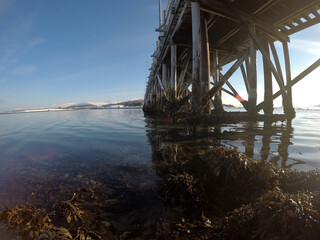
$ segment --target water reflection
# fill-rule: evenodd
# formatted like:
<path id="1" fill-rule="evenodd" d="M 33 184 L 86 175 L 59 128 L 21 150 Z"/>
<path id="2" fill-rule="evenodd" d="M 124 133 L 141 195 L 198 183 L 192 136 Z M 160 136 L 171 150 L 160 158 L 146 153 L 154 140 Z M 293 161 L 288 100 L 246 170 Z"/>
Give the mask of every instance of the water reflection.
<path id="1" fill-rule="evenodd" d="M 305 164 L 305 162 L 291 158 L 289 154 L 292 143 L 294 129 L 291 121 L 282 123 L 262 122 L 248 122 L 236 124 L 224 124 L 209 126 L 195 125 L 197 126 L 178 124 L 173 124 L 160 119 L 150 118 L 146 118 L 147 136 L 155 159 L 159 158 L 159 153 L 163 152 L 163 149 L 171 149 L 172 154 L 177 154 L 178 147 L 184 154 L 195 155 L 214 147 L 219 146 L 232 147 L 252 158 L 263 161 L 269 161 L 283 168 L 290 168 L 294 166 L 299 168 L 298 165 Z"/>

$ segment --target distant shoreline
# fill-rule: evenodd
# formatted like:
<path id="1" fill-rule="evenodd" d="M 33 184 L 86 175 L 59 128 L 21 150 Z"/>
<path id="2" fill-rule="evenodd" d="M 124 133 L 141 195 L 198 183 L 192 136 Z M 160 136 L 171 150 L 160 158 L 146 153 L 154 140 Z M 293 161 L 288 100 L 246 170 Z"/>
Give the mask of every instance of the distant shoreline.
<path id="1" fill-rule="evenodd" d="M 67 111 L 86 110 L 109 110 L 128 109 L 142 109 L 142 106 L 138 106 L 136 107 L 130 106 L 132 107 L 114 107 L 110 108 L 106 107 L 86 108 L 68 108 L 46 109 L 25 110 L 17 110 L 4 112 L 0 112 L 0 115 L 13 114 L 31 113 L 48 112 L 52 112 Z"/>

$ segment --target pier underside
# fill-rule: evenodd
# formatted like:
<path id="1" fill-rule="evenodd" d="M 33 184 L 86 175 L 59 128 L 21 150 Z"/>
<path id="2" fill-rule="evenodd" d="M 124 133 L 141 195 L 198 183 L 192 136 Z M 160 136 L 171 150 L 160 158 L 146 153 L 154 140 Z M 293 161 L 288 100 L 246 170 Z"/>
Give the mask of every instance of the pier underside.
<path id="1" fill-rule="evenodd" d="M 292 86 L 309 74 L 320 65 L 320 58 L 292 80 L 288 42 L 290 35 L 320 22 L 320 0 L 308 0 L 304 1 L 292 0 L 232 0 L 228 1 L 208 0 L 193 1 L 187 0 L 171 0 L 168 4 L 163 21 L 160 14 L 158 33 L 157 48 L 153 55 L 153 61 L 146 90 L 144 105 L 144 112 L 174 116 L 183 115 L 189 118 L 216 119 L 224 120 L 231 119 L 262 119 L 269 118 L 273 119 L 294 118 L 295 112 L 292 103 Z M 236 98 L 247 111 L 245 113 L 233 114 L 225 113 L 221 95 L 221 91 Z M 263 65 L 264 101 L 257 105 L 257 55 L 258 51 L 262 55 Z M 237 69 L 241 69 L 242 77 L 241 81 L 246 90 L 247 96 L 240 96 L 236 88 L 228 81 Z M 273 102 L 278 96 L 282 97 L 284 114 L 271 116 L 274 109 Z M 283 53 L 279 53 L 275 45 L 276 40 L 280 42 Z M 231 66 L 223 75 L 221 69 L 227 65 Z M 274 94 L 273 89 L 275 83 L 280 90 Z M 258 115 L 259 110 L 263 110 L 263 114 Z M 283 60 L 278 56 L 283 55 Z"/>

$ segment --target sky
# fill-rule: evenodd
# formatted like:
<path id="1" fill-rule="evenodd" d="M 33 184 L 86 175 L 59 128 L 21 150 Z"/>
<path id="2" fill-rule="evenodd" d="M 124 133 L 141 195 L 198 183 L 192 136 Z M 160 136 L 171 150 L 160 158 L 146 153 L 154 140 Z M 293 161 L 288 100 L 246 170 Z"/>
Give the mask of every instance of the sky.
<path id="1" fill-rule="evenodd" d="M 57 104 L 89 102 L 109 102 L 143 98 L 149 69 L 152 61 L 151 56 L 155 49 L 158 34 L 154 31 L 158 26 L 158 0 L 97 0 L 93 1 L 85 0 L 0 0 L 0 111 L 27 108 L 49 107 Z M 292 58 L 292 72 L 293 77 L 302 71 L 320 57 L 320 24 L 298 34 L 291 36 L 290 51 Z M 320 98 L 317 92 L 320 87 L 320 74 L 319 69 L 293 88 L 295 106 L 307 106 L 320 103 Z M 241 94 L 246 99 L 246 94 L 239 71 L 229 80 Z M 263 95 L 261 63 L 258 58 L 259 65 L 258 72 L 259 76 L 258 89 L 259 101 Z M 224 102 L 238 104 L 234 99 L 226 97 Z"/>
<path id="2" fill-rule="evenodd" d="M 43 0 L 0 0 L 0 111 L 23 108 L 45 107 L 70 102 L 78 103 L 85 102 L 108 102 L 126 100 L 137 98 L 142 99 L 144 95 L 148 68 L 151 63 L 151 57 L 156 45 L 157 34 L 155 30 L 158 24 L 158 4 L 156 0 L 121 0 L 117 1 L 105 0 L 57 0 L 53 1 Z"/>

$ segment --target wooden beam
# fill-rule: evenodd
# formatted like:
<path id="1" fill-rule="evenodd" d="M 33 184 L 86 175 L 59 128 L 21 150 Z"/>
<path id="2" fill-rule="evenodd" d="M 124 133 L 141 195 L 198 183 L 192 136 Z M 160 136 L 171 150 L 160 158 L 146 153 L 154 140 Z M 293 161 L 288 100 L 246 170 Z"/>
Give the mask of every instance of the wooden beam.
<path id="1" fill-rule="evenodd" d="M 284 84 L 283 74 L 282 71 L 279 59 L 274 43 L 271 40 L 270 42 L 270 49 L 271 49 L 274 60 L 276 67 L 278 73 L 281 79 L 283 84 Z"/>
<path id="2" fill-rule="evenodd" d="M 192 26 L 192 65 L 192 95 L 191 104 L 192 110 L 194 114 L 199 115 L 201 114 L 201 85 L 200 81 L 201 61 L 201 23 L 200 6 L 199 2 L 192 1 L 191 4 Z"/>
<path id="3" fill-rule="evenodd" d="M 201 20 L 201 70 L 200 74 L 201 80 L 201 96 L 203 96 L 209 91 L 210 87 L 210 51 L 209 47 L 208 30 L 208 24 L 206 19 L 202 15 Z M 211 101 L 203 110 L 204 113 L 210 114 L 211 112 Z"/>
<path id="4" fill-rule="evenodd" d="M 284 56 L 285 61 L 286 75 L 286 83 L 289 88 L 287 90 L 288 95 L 291 100 L 292 100 L 292 96 L 291 81 L 291 70 L 289 54 L 288 43 L 286 42 L 282 42 L 283 46 Z"/>
<path id="5" fill-rule="evenodd" d="M 263 46 L 260 41 L 257 37 L 255 33 L 253 32 L 251 28 L 248 28 L 249 33 L 255 44 L 258 48 L 263 56 L 265 57 L 266 61 L 266 62 L 269 66 L 280 88 L 284 101 L 284 110 L 286 115 L 290 118 L 295 116 L 295 112 L 292 105 L 292 101 L 289 98 L 284 87 L 281 77 L 278 73 L 276 69 L 271 61 L 263 47 Z"/>
<path id="6" fill-rule="evenodd" d="M 257 53 L 255 43 L 252 37 L 250 35 L 249 38 L 249 46 L 250 50 L 249 59 L 248 73 L 247 71 L 248 76 L 248 80 L 250 87 L 248 99 L 248 105 L 249 105 L 248 109 L 250 114 L 252 115 L 256 115 L 257 111 L 256 112 L 257 94 Z M 249 24 L 248 26 L 250 29 L 250 31 L 255 32 L 255 28 L 253 24 Z"/>
<path id="7" fill-rule="evenodd" d="M 169 84 L 168 83 L 168 68 L 166 63 L 163 63 L 162 66 L 162 79 L 164 88 L 167 93 L 168 91 L 169 88 L 168 87 Z"/>
<path id="8" fill-rule="evenodd" d="M 290 82 L 290 85 L 285 86 L 285 90 L 287 90 L 293 86 L 298 82 L 301 80 L 313 71 L 318 67 L 320 66 L 320 58 L 310 66 L 296 77 Z M 282 91 L 280 89 L 279 91 L 274 94 L 273 94 L 272 98 L 273 100 L 280 96 L 282 93 Z M 265 101 L 264 101 L 257 105 L 257 111 L 261 110 L 264 107 Z"/>
<path id="9" fill-rule="evenodd" d="M 183 21 L 183 18 L 185 14 L 188 7 L 187 3 L 185 2 L 183 7 L 181 11 L 178 19 L 173 31 L 171 35 L 171 40 L 172 40 L 175 34 L 179 29 Z"/>
<path id="10" fill-rule="evenodd" d="M 178 82 L 178 86 L 177 88 L 178 94 L 177 92 L 178 97 L 179 97 L 182 91 L 182 87 L 184 82 L 187 71 L 191 56 L 191 52 L 188 52 L 186 57 L 185 57 L 181 71 Z"/>
<path id="11" fill-rule="evenodd" d="M 243 64 L 240 66 L 243 78 L 247 92 L 247 94 L 249 94 L 250 86 L 248 80 L 246 71 L 244 66 Z"/>
<path id="12" fill-rule="evenodd" d="M 160 78 L 158 74 L 156 77 L 158 81 L 158 83 L 160 87 L 160 88 L 162 91 L 167 101 L 168 100 L 169 100 L 168 96 L 163 86 Z"/>
<path id="13" fill-rule="evenodd" d="M 259 19 L 259 17 L 250 15 L 245 12 L 230 6 L 222 1 L 212 0 L 210 0 L 211 6 L 214 6 L 214 8 L 206 6 L 202 3 L 201 11 L 203 11 L 223 17 L 235 22 L 240 22 L 243 20 L 248 23 L 254 23 L 257 27 L 258 28 L 266 33 L 276 40 L 285 41 L 289 41 L 289 39 L 287 35 L 283 33 L 278 31 L 273 27 L 264 22 L 263 20 Z"/>
<path id="14" fill-rule="evenodd" d="M 171 97 L 169 98 L 173 99 L 177 99 L 177 48 L 176 44 L 171 44 L 171 69 L 170 74 L 171 72 L 170 83 L 171 83 L 170 85 L 171 91 L 170 89 L 171 95 L 170 93 Z"/>
<path id="15" fill-rule="evenodd" d="M 220 80 L 220 76 L 219 63 L 218 51 L 214 51 L 213 53 L 212 51 L 212 73 L 213 79 L 216 85 Z M 218 91 L 214 98 L 214 108 L 216 112 L 221 112 L 224 110 L 221 97 L 221 91 Z"/>
<path id="16" fill-rule="evenodd" d="M 243 54 L 231 67 L 226 73 L 222 79 L 212 88 L 208 91 L 208 92 L 202 99 L 202 104 L 204 107 L 207 103 L 208 105 L 208 101 L 211 101 L 212 97 L 216 95 L 218 91 L 220 91 L 223 86 L 237 69 L 249 55 L 249 49 L 247 49 Z"/>
<path id="17" fill-rule="evenodd" d="M 272 96 L 273 92 L 272 81 L 272 73 L 269 66 L 267 62 L 270 57 L 269 44 L 268 37 L 265 35 L 262 40 L 262 44 L 266 53 L 266 56 L 263 56 L 264 79 L 264 100 L 265 104 L 263 109 L 265 114 L 272 114 L 274 109 L 273 106 L 273 101 Z"/>

